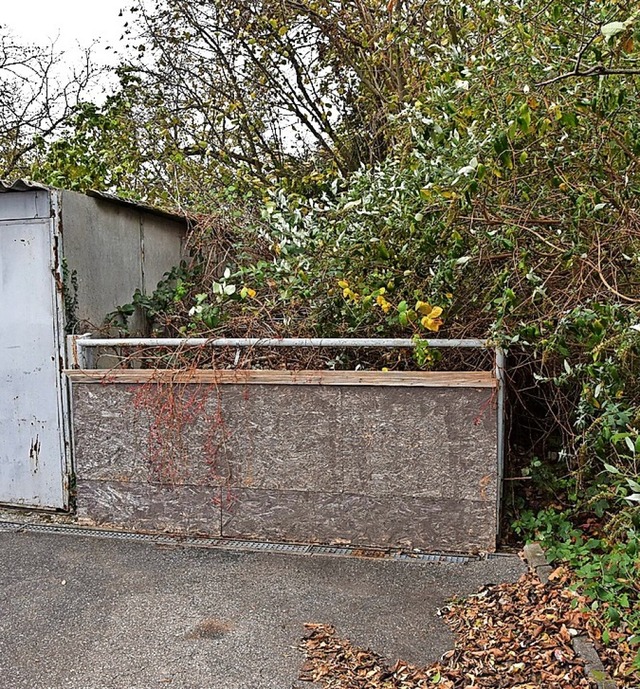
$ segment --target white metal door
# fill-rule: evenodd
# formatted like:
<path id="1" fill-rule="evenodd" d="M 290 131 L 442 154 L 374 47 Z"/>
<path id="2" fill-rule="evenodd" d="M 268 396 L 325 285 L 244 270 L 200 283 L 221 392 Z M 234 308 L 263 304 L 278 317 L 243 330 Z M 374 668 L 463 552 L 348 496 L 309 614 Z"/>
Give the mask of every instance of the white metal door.
<path id="1" fill-rule="evenodd" d="M 0 221 L 0 503 L 42 508 L 63 508 L 67 506 L 65 442 L 60 366 L 59 330 L 60 326 L 58 303 L 54 273 L 57 269 L 54 247 L 53 219 Z"/>

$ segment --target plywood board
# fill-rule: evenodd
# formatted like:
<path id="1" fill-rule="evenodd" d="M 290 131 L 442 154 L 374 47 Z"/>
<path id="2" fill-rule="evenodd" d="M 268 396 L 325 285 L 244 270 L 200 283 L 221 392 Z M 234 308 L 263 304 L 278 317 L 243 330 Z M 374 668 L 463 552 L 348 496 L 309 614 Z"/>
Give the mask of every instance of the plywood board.
<path id="1" fill-rule="evenodd" d="M 498 493 L 497 446 L 497 415 L 493 388 L 339 385 L 227 384 L 120 383 L 73 384 L 73 397 L 78 510 L 97 523 L 143 528 L 152 527 L 185 532 L 197 527 L 216 535 L 279 540 L 328 541 L 339 539 L 368 545 L 417 547 L 430 550 L 466 551 L 495 549 Z"/>

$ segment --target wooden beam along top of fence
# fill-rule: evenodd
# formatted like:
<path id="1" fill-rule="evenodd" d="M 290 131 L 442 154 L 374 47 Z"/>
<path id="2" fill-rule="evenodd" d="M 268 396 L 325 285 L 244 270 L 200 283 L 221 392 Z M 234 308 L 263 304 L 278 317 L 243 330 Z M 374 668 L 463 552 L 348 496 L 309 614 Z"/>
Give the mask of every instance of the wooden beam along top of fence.
<path id="1" fill-rule="evenodd" d="M 69 369 L 64 372 L 73 383 L 99 384 L 124 383 L 231 384 L 370 386 L 421 387 L 455 387 L 488 388 L 496 387 L 497 381 L 493 373 L 488 371 L 458 372 L 333 371 L 243 370 L 221 370 L 127 369 L 95 370 Z"/>

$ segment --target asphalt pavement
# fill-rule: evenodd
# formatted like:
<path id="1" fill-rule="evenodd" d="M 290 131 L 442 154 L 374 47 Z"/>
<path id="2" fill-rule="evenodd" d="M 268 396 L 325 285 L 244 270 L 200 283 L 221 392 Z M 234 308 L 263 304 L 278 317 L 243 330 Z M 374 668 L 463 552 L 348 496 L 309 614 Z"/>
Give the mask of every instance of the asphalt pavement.
<path id="1" fill-rule="evenodd" d="M 515 555 L 461 563 L 410 563 L 393 560 L 233 551 L 42 533 L 0 531 L 0 689 L 292 689 L 312 686 L 297 679 L 304 656 L 296 649 L 306 622 L 331 623 L 355 644 L 370 648 L 394 662 L 398 657 L 418 665 L 433 661 L 453 645 L 453 638 L 436 612 L 450 598 L 476 592 L 485 584 L 516 580 L 525 567 Z"/>

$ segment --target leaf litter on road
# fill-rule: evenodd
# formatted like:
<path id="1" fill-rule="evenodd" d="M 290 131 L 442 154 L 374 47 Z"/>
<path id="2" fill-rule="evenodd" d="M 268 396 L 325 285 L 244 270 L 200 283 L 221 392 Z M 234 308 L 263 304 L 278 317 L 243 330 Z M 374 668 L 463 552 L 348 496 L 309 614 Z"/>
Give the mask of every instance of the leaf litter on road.
<path id="1" fill-rule="evenodd" d="M 456 636 L 455 647 L 444 654 L 440 661 L 421 667 L 398 661 L 391 667 L 383 657 L 372 651 L 353 646 L 348 639 L 341 639 L 333 625 L 309 624 L 299 648 L 307 655 L 300 674 L 300 680 L 315 682 L 324 689 L 416 689 L 420 688 L 465 689 L 473 687 L 499 689 L 577 689 L 595 686 L 586 675 L 583 662 L 574 652 L 571 642 L 572 636 L 588 633 L 590 614 L 585 611 L 584 600 L 576 593 L 568 589 L 569 573 L 558 569 L 546 585 L 531 573 L 524 574 L 517 582 L 490 586 L 463 600 L 454 601 L 441 611 L 441 615 Z"/>

